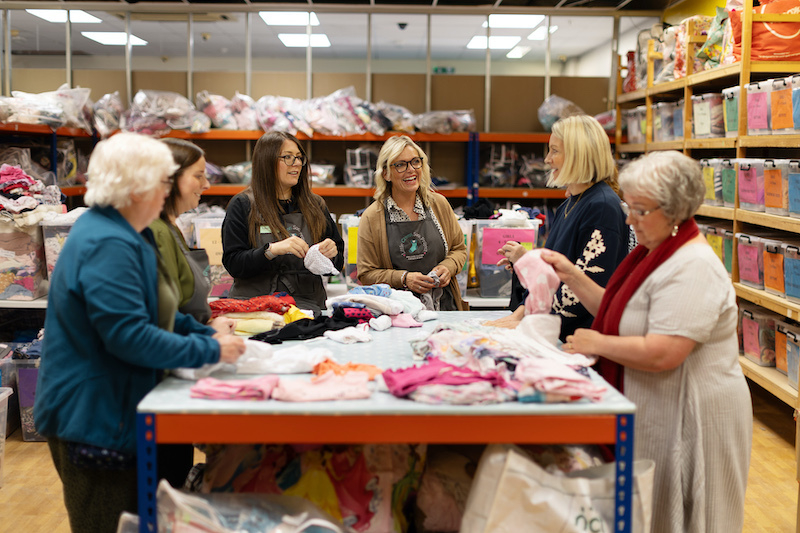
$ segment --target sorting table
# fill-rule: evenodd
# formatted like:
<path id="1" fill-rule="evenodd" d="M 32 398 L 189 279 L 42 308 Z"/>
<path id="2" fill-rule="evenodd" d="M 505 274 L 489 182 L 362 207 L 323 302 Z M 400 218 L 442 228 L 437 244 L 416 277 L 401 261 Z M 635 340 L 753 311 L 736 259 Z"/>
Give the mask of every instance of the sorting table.
<path id="1" fill-rule="evenodd" d="M 452 406 L 423 404 L 376 391 L 370 399 L 299 403 L 275 401 L 211 400 L 190 398 L 191 382 L 168 378 L 142 399 L 137 408 L 137 441 L 140 532 L 156 532 L 156 443 L 268 443 L 283 444 L 306 443 L 334 444 L 375 443 L 466 443 L 616 444 L 615 532 L 630 532 L 632 517 L 634 404 L 610 386 L 602 401 L 595 403 L 584 400 L 570 403 L 544 404 L 509 402 L 493 405 Z M 279 349 L 304 343 L 311 347 L 323 346 L 331 350 L 338 362 L 370 363 L 385 369 L 406 367 L 414 364 L 410 340 L 426 336 L 439 323 L 486 320 L 507 316 L 507 311 L 440 312 L 437 320 L 425 322 L 421 328 L 391 328 L 381 332 L 371 331 L 373 342 L 344 345 L 324 338 L 288 342 L 273 347 Z M 246 376 L 230 375 L 231 379 L 242 379 Z M 289 379 L 309 379 L 305 376 L 293 376 Z M 603 380 L 592 371 L 593 380 Z"/>

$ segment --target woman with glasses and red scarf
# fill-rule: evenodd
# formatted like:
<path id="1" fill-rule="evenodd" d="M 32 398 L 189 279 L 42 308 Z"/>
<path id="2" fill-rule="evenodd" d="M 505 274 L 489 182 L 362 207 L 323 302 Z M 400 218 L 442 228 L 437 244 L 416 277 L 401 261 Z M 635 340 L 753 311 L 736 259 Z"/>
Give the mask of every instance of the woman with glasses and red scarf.
<path id="1" fill-rule="evenodd" d="M 566 352 L 600 356 L 601 374 L 636 404 L 635 457 L 655 460 L 653 533 L 741 531 L 752 436 L 752 407 L 748 388 L 738 361 L 736 295 L 725 268 L 697 228 L 693 215 L 704 200 L 705 186 L 698 162 L 678 152 L 653 152 L 626 166 L 619 179 L 625 203 L 622 207 L 640 242 L 615 271 L 604 290 L 561 254 L 548 250 L 541 255 L 595 316 L 591 329 L 578 329 L 567 337 L 563 348 Z"/>
<path id="2" fill-rule="evenodd" d="M 427 309 L 446 311 L 468 309 L 467 304 L 462 300 L 456 277 L 466 261 L 467 253 L 463 232 L 447 199 L 431 189 L 430 169 L 427 156 L 408 136 L 396 136 L 387 140 L 379 153 L 375 178 L 376 189 L 375 200 L 364 212 L 359 223 L 357 263 L 358 279 L 364 285 L 383 283 L 397 289 L 408 289 L 421 300 Z"/>
<path id="3" fill-rule="evenodd" d="M 323 199 L 312 192 L 309 176 L 309 162 L 304 150 L 295 136 L 284 132 L 269 132 L 257 141 L 253 152 L 252 177 L 250 186 L 230 200 L 222 228 L 223 264 L 234 280 L 229 296 L 233 298 L 248 298 L 282 292 L 290 294 L 300 309 L 312 310 L 317 317 L 325 307 L 326 293 L 321 276 L 313 274 L 304 266 L 304 259 L 311 246 L 319 243 L 319 252 L 332 261 L 335 269 L 342 270 L 344 243 Z"/>

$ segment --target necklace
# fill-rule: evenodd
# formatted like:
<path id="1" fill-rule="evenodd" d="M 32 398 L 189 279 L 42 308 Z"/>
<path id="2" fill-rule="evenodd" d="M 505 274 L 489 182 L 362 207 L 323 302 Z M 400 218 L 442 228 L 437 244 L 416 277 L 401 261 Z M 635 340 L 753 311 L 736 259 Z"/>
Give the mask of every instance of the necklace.
<path id="1" fill-rule="evenodd" d="M 565 209 L 564 218 L 566 219 L 569 214 L 574 210 L 582 196 L 585 191 L 582 191 L 577 198 L 570 208 L 569 204 L 569 200 L 573 197 L 568 198 L 568 204 L 566 208 Z"/>

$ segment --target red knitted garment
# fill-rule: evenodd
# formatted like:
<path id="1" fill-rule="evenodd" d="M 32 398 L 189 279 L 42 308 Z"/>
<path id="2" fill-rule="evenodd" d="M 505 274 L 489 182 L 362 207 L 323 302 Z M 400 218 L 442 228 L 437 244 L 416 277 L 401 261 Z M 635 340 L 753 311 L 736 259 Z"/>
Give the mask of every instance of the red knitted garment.
<path id="1" fill-rule="evenodd" d="M 286 293 L 274 293 L 276 294 L 254 297 L 246 300 L 240 299 L 222 298 L 209 303 L 212 311 L 212 318 L 228 313 L 237 312 L 246 312 L 267 311 L 279 314 L 283 314 L 288 311 L 289 307 L 296 304 L 294 298 Z"/>

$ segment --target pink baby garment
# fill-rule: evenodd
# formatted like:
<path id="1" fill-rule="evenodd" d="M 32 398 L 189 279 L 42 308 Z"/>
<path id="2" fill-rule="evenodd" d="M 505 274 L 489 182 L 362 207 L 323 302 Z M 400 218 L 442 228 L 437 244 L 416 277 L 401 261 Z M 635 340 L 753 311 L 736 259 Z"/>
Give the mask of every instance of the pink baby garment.
<path id="1" fill-rule="evenodd" d="M 537 249 L 526 252 L 513 266 L 522 285 L 530 292 L 525 301 L 525 315 L 550 313 L 554 295 L 560 284 L 560 281 L 552 266 L 544 261 L 541 257 L 542 249 Z"/>
<path id="2" fill-rule="evenodd" d="M 269 399 L 274 387 L 278 384 L 279 378 L 273 375 L 269 375 L 246 380 L 222 380 L 210 377 L 199 380 L 195 385 L 191 387 L 190 392 L 192 398 L 215 399 L 238 399 L 261 400 Z"/>
<path id="3" fill-rule="evenodd" d="M 331 370 L 311 381 L 300 379 L 280 379 L 278 384 L 272 393 L 273 399 L 284 401 L 302 402 L 336 400 L 364 399 L 371 397 L 371 392 L 368 386 L 369 376 L 366 372 L 349 372 L 341 376 L 337 375 Z"/>

